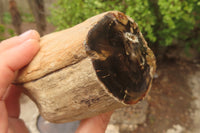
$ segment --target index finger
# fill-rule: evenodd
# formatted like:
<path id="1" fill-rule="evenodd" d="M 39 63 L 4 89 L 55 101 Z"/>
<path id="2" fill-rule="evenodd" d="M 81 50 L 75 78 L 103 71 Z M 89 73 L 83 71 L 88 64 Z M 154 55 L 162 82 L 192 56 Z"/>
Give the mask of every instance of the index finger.
<path id="1" fill-rule="evenodd" d="M 4 95 L 6 90 L 9 85 L 14 80 L 15 76 L 15 71 L 19 70 L 21 68 L 29 63 L 37 52 L 38 52 L 39 48 L 39 42 L 35 40 L 31 39 L 26 41 L 20 45 L 6 51 L 2 53 L 0 53 L 0 99 L 2 99 L 3 95 Z"/>
<path id="2" fill-rule="evenodd" d="M 20 35 L 21 36 L 16 36 L 3 41 L 0 43 L 0 53 L 5 51 L 16 46 L 21 44 L 25 41 L 30 39 L 39 40 L 40 38 L 40 36 L 37 31 L 33 30 L 30 30 L 26 32 Z"/>

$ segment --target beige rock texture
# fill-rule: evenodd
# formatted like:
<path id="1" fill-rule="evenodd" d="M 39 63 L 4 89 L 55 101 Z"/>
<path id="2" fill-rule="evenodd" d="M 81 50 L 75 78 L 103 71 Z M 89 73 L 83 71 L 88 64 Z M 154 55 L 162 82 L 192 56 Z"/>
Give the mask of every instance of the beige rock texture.
<path id="1" fill-rule="evenodd" d="M 137 24 L 134 20 L 120 12 L 116 11 L 109 11 L 93 17 L 71 28 L 61 31 L 49 34 L 42 37 L 40 41 L 41 49 L 32 61 L 32 62 L 20 71 L 15 83 L 24 87 L 24 91 L 36 104 L 42 117 L 50 122 L 61 123 L 79 120 L 97 115 L 101 113 L 134 104 L 143 99 L 149 90 L 151 85 L 156 66 L 154 54 L 147 45 L 139 29 Z"/>

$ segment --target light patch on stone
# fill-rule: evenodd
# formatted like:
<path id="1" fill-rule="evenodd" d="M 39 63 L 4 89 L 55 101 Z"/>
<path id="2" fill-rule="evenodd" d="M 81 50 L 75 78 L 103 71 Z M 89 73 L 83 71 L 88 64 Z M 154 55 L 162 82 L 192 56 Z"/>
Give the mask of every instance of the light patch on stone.
<path id="1" fill-rule="evenodd" d="M 125 38 L 126 38 L 130 41 L 134 43 L 139 43 L 137 36 L 136 36 L 129 32 L 125 32 L 124 34 Z"/>
<path id="2" fill-rule="evenodd" d="M 108 125 L 106 130 L 105 133 L 120 133 L 119 130 L 119 126 L 111 124 L 109 125 Z"/>
<path id="3" fill-rule="evenodd" d="M 178 125 L 173 125 L 173 128 L 167 130 L 166 133 L 183 133 L 185 130 L 185 128 L 180 125 L 176 124 Z"/>
<path id="4" fill-rule="evenodd" d="M 192 103 L 192 107 L 196 110 L 192 110 L 191 114 L 191 118 L 193 121 L 193 128 L 191 132 L 192 133 L 200 133 L 200 125 L 199 127 L 200 123 L 200 89 L 199 91 L 200 83 L 200 71 L 199 73 L 197 69 L 197 72 L 194 74 L 190 75 L 188 82 L 189 87 L 192 88 L 192 94 L 194 98 L 193 102 Z"/>

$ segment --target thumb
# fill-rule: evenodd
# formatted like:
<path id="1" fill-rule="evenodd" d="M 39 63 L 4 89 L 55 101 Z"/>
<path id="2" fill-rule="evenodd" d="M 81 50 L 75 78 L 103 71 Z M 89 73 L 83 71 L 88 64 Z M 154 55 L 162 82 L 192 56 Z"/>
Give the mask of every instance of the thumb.
<path id="1" fill-rule="evenodd" d="M 29 63 L 32 59 L 39 49 L 39 36 L 38 39 L 28 39 L 21 43 L 21 44 L 6 50 L 1 53 L 0 54 L 0 99 L 1 99 L 9 85 L 14 79 L 15 75 L 15 72 Z M 12 42 L 10 43 L 16 43 L 14 42 L 10 41 Z M 5 39 L 4 43 L 6 41 Z M 1 44 L 0 46 L 1 48 Z"/>
<path id="2" fill-rule="evenodd" d="M 94 133 L 92 132 L 99 133 L 105 133 L 105 131 L 109 122 L 110 118 L 112 114 L 112 112 L 106 112 L 108 113 L 101 114 L 97 116 L 83 120 L 81 122 L 76 132 L 77 133 Z"/>

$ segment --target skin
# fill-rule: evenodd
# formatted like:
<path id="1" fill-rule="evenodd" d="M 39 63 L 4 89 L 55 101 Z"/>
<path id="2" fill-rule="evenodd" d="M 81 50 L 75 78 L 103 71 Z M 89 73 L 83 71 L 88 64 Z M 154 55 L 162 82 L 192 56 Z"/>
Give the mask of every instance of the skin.
<path id="1" fill-rule="evenodd" d="M 17 71 L 29 63 L 37 53 L 40 49 L 39 42 L 40 37 L 38 33 L 37 32 L 33 30 L 29 30 L 21 35 L 5 40 L 0 43 L 0 133 L 27 133 L 29 132 L 23 121 L 24 120 L 19 119 L 20 110 L 19 97 L 20 99 L 21 90 L 22 89 L 18 87 L 11 84 L 14 81 L 17 74 Z M 92 118 L 86 119 L 81 121 L 80 125 L 77 130 L 76 133 L 91 133 L 95 131 L 95 133 L 104 133 L 106 129 L 108 123 L 112 112 L 109 112 Z"/>

